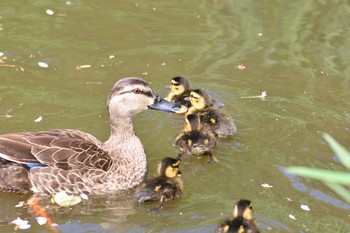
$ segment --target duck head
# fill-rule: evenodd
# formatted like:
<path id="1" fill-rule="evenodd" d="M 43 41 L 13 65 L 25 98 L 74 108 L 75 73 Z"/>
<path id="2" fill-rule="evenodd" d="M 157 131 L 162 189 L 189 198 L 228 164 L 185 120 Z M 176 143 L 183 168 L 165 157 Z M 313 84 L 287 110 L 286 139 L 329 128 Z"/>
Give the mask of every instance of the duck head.
<path id="1" fill-rule="evenodd" d="M 107 105 L 108 111 L 111 116 L 116 115 L 123 117 L 131 117 L 136 114 L 143 111 L 148 108 L 151 109 L 169 112 L 174 112 L 178 111 L 181 107 L 181 105 L 167 101 L 155 94 L 148 83 L 144 80 L 140 78 L 134 77 L 128 77 L 118 80 L 114 85 L 110 93 L 107 101 Z"/>

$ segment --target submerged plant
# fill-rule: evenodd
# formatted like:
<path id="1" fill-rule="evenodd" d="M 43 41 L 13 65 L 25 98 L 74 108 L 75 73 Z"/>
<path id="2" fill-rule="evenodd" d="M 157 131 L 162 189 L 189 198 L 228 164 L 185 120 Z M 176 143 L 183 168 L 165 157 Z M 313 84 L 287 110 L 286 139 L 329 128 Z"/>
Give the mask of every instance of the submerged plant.
<path id="1" fill-rule="evenodd" d="M 350 192 L 345 186 L 350 186 L 350 153 L 328 134 L 324 134 L 324 138 L 338 157 L 340 161 L 349 171 L 349 172 L 332 171 L 332 170 L 317 169 L 305 167 L 291 167 L 286 170 L 291 173 L 301 176 L 305 177 L 319 180 L 323 182 L 331 188 L 343 198 L 350 203 Z"/>

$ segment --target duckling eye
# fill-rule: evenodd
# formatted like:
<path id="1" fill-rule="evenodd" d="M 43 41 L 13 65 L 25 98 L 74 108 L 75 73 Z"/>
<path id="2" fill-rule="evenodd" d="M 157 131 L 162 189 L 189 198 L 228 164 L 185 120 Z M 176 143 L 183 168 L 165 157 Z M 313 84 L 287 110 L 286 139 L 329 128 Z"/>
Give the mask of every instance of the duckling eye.
<path id="1" fill-rule="evenodd" d="M 192 94 L 191 93 L 190 98 L 198 99 L 197 98 L 197 97 Z"/>
<path id="2" fill-rule="evenodd" d="M 135 94 L 139 94 L 142 93 L 142 90 L 138 88 L 134 88 L 136 89 L 133 89 L 133 93 Z"/>

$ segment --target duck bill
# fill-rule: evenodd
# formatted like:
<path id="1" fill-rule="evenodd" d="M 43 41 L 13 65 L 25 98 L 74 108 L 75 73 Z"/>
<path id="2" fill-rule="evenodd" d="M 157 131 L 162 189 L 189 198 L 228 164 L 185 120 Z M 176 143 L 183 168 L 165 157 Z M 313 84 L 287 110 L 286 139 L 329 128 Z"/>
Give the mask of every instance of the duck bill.
<path id="1" fill-rule="evenodd" d="M 177 113 L 179 111 L 181 111 L 181 106 L 180 104 L 167 101 L 164 99 L 158 96 L 156 96 L 156 97 L 153 104 L 148 106 L 149 109 L 157 110 L 161 111 Z"/>

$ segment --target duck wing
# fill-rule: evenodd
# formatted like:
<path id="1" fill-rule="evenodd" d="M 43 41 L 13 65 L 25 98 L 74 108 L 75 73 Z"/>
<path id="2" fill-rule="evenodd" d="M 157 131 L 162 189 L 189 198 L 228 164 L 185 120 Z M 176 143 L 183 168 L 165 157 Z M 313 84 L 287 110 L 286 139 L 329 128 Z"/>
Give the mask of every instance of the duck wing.
<path id="1" fill-rule="evenodd" d="M 46 166 L 59 168 L 67 170 L 85 167 L 97 168 L 105 171 L 108 170 L 112 163 L 107 151 L 101 149 L 102 143 L 91 135 L 78 130 L 51 130 L 47 131 L 31 132 L 0 135 L 0 157 L 1 157 L 7 160 L 26 165 L 29 167 L 38 166 Z"/>

